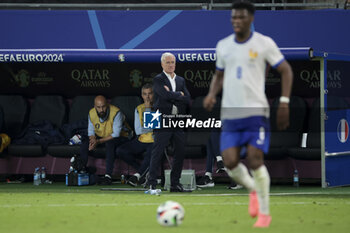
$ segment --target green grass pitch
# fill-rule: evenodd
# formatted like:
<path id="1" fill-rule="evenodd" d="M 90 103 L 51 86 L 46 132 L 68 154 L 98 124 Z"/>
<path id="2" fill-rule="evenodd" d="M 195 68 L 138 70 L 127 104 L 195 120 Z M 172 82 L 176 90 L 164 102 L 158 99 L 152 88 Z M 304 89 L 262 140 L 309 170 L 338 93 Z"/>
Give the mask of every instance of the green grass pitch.
<path id="1" fill-rule="evenodd" d="M 304 233 L 317 233 L 324 232 L 335 233 L 350 232 L 350 187 L 323 189 L 319 187 L 306 187 L 294 188 L 290 186 L 271 186 L 271 208 L 272 222 L 269 229 L 255 229 L 251 226 L 256 222 L 247 215 L 248 198 L 246 190 L 229 190 L 223 185 L 218 185 L 214 188 L 197 190 L 190 194 L 175 194 L 165 191 L 159 196 L 151 196 L 139 191 L 126 192 L 122 191 L 100 191 L 101 186 L 67 187 L 62 183 L 57 183 L 50 185 L 34 186 L 30 183 L 22 184 L 0 184 L 0 233 L 23 233 L 27 232 L 40 233 L 134 233 L 144 232 L 155 233 L 161 232 L 204 233 L 235 232 L 239 233 L 264 232 L 285 233 L 289 232 Z M 167 200 L 172 200 L 181 203 L 184 207 L 186 212 L 183 224 L 177 227 L 167 228 L 158 225 L 156 218 L 156 210 L 159 204 Z M 113 188 L 128 187 L 120 185 L 112 185 Z"/>

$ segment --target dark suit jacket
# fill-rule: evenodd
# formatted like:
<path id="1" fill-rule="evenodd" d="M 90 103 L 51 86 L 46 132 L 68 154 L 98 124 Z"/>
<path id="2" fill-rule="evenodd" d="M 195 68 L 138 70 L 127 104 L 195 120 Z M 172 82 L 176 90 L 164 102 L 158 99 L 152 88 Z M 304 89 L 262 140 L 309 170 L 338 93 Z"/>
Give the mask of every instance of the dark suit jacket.
<path id="1" fill-rule="evenodd" d="M 153 82 L 153 90 L 154 94 L 153 99 L 153 103 L 154 109 L 159 109 L 159 113 L 171 115 L 172 109 L 172 105 L 175 105 L 178 109 L 178 114 L 185 114 L 191 98 L 189 92 L 186 87 L 185 80 L 183 77 L 176 75 L 175 79 L 176 85 L 176 90 L 174 93 L 172 90 L 171 84 L 164 72 L 163 72 L 154 77 Z M 168 87 L 170 91 L 167 91 L 164 86 Z M 184 96 L 181 95 L 181 90 L 184 94 Z"/>

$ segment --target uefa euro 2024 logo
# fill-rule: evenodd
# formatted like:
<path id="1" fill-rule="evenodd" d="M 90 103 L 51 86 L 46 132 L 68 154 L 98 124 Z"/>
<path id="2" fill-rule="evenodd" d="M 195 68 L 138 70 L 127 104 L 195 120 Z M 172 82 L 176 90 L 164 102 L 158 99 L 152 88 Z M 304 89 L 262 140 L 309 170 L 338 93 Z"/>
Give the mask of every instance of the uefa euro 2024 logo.
<path id="1" fill-rule="evenodd" d="M 143 127 L 147 129 L 160 129 L 161 127 L 161 114 L 158 109 L 156 112 L 146 112 L 145 110 L 143 117 Z"/>

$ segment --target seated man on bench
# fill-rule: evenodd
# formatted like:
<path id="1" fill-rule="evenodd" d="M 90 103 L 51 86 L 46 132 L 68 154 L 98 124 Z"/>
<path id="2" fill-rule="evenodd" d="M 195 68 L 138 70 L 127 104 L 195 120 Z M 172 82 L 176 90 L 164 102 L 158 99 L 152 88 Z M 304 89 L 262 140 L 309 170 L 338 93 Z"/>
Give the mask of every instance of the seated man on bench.
<path id="1" fill-rule="evenodd" d="M 141 95 L 143 99 L 144 103 L 139 105 L 135 109 L 134 127 L 137 137 L 133 140 L 126 143 L 117 148 L 116 154 L 123 160 L 135 169 L 137 172 L 130 177 L 127 182 L 129 184 L 132 186 L 136 186 L 139 184 L 143 184 L 146 180 L 144 179 L 149 168 L 151 155 L 152 147 L 154 141 L 153 136 L 153 130 L 143 128 L 143 113 L 146 111 L 151 111 L 153 103 L 153 93 L 152 84 L 146 83 L 141 90 Z M 137 159 L 142 159 L 141 165 Z"/>
<path id="2" fill-rule="evenodd" d="M 112 176 L 115 158 L 115 151 L 117 147 L 127 141 L 130 134 L 132 134 L 132 131 L 125 121 L 125 117 L 118 107 L 109 104 L 104 96 L 98 94 L 94 101 L 94 107 L 89 111 L 88 120 L 88 137 L 83 137 L 80 149 L 80 155 L 85 166 L 87 165 L 89 152 L 90 153 L 95 150 L 99 145 L 104 145 L 106 149 L 106 170 L 104 178 L 98 183 L 104 185 L 110 185 L 112 182 Z"/>

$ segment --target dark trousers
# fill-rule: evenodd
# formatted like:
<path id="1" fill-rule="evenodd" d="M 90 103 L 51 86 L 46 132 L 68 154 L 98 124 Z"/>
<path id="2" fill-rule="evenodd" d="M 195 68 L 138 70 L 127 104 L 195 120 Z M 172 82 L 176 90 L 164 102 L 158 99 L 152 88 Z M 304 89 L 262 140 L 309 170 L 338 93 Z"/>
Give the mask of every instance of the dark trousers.
<path id="1" fill-rule="evenodd" d="M 207 155 L 206 162 L 206 172 L 208 172 L 212 173 L 214 162 L 216 160 L 216 156 L 217 156 L 221 155 L 220 150 L 220 132 L 213 132 L 215 131 L 211 132 L 209 139 L 206 146 Z"/>
<path id="2" fill-rule="evenodd" d="M 112 175 L 114 167 L 114 163 L 116 155 L 115 152 L 117 147 L 124 143 L 128 141 L 128 139 L 124 137 L 118 137 L 108 141 L 103 144 L 98 145 L 98 147 L 103 147 L 104 145 L 106 152 L 106 173 L 104 174 Z M 95 151 L 90 151 L 88 150 L 89 146 L 89 138 L 87 137 L 83 137 L 81 146 L 80 147 L 80 153 L 81 159 L 82 159 L 85 166 L 87 165 L 88 159 L 89 154 L 93 154 L 94 152 Z"/>
<path id="3" fill-rule="evenodd" d="M 127 163 L 129 165 L 133 167 L 140 175 L 144 175 L 144 174 L 149 167 L 150 165 L 151 155 L 153 143 L 143 143 L 138 140 L 138 138 L 136 138 L 131 141 L 125 143 L 117 148 L 116 152 L 117 156 Z M 138 161 L 140 159 L 142 159 L 141 165 Z"/>
<path id="4" fill-rule="evenodd" d="M 155 187 L 157 183 L 157 178 L 161 164 L 162 158 L 164 154 L 164 150 L 168 145 L 171 139 L 173 140 L 174 150 L 174 156 L 172 162 L 172 169 L 170 177 L 171 186 L 176 186 L 179 182 L 181 175 L 185 153 L 185 134 L 183 130 L 179 129 L 175 129 L 171 131 L 167 130 L 154 130 L 154 143 L 152 151 L 150 166 L 150 174 L 148 182 L 153 187 Z"/>

